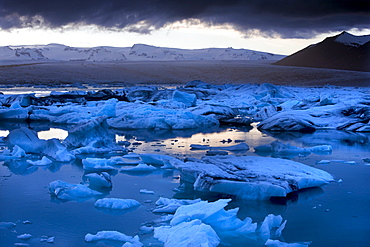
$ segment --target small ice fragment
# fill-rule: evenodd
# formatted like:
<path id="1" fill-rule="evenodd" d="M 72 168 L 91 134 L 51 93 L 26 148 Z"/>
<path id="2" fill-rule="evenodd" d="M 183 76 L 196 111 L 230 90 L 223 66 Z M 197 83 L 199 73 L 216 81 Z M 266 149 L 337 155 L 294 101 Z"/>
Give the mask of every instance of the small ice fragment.
<path id="1" fill-rule="evenodd" d="M 33 237 L 32 236 L 31 234 L 21 234 L 23 235 L 18 235 L 17 237 L 18 239 L 27 240 Z"/>
<path id="2" fill-rule="evenodd" d="M 325 212 L 329 212 L 331 210 L 329 209 L 325 209 Z"/>
<path id="3" fill-rule="evenodd" d="M 100 187 L 102 187 L 111 188 L 112 186 L 111 176 L 106 172 L 102 172 L 100 173 L 94 173 L 86 174 L 85 177 L 87 177 L 89 179 L 90 183 L 90 185 L 94 185 Z"/>
<path id="4" fill-rule="evenodd" d="M 157 169 L 157 168 L 154 167 L 150 165 L 148 165 L 144 163 L 141 163 L 136 166 L 131 168 L 122 168 L 121 171 L 124 172 L 150 172 Z"/>
<path id="5" fill-rule="evenodd" d="M 120 209 L 122 210 L 140 206 L 140 203 L 137 201 L 133 199 L 128 199 L 110 198 L 104 198 L 96 201 L 94 205 L 95 207 L 113 209 Z"/>
<path id="6" fill-rule="evenodd" d="M 278 240 L 276 240 L 268 239 L 265 244 L 265 246 L 272 247 L 308 247 L 311 243 L 312 242 L 295 243 L 288 243 L 282 242 Z"/>
<path id="7" fill-rule="evenodd" d="M 338 183 L 342 183 L 343 181 L 344 180 L 340 179 L 336 182 Z"/>
<path id="8" fill-rule="evenodd" d="M 322 161 L 317 161 L 316 164 L 328 164 L 332 161 L 328 160 L 320 160 Z"/>
<path id="9" fill-rule="evenodd" d="M 25 243 L 14 243 L 14 246 L 31 246 L 29 244 Z"/>
<path id="10" fill-rule="evenodd" d="M 16 144 L 13 148 L 13 152 L 12 150 L 11 155 L 14 157 L 19 157 L 17 158 L 24 157 L 26 156 L 26 153 L 22 148 L 17 145 Z"/>
<path id="11" fill-rule="evenodd" d="M 140 231 L 144 234 L 148 234 L 154 231 L 154 227 L 142 226 L 141 228 L 140 226 Z"/>
<path id="12" fill-rule="evenodd" d="M 89 233 L 85 235 L 85 241 L 87 242 L 91 242 L 101 240 L 112 240 L 126 242 L 133 244 L 131 246 L 139 247 L 143 246 L 138 236 L 137 235 L 134 237 L 128 236 L 124 234 L 117 231 L 100 231 L 96 234 L 94 235 Z"/>
<path id="13" fill-rule="evenodd" d="M 21 223 L 25 224 L 32 224 L 32 222 L 28 220 L 26 220 Z"/>
<path id="14" fill-rule="evenodd" d="M 155 192 L 154 191 L 150 191 L 146 189 L 141 189 L 140 192 L 142 194 L 154 194 Z"/>
<path id="15" fill-rule="evenodd" d="M 345 161 L 344 164 L 356 165 L 355 164 L 357 163 L 354 161 Z"/>
<path id="16" fill-rule="evenodd" d="M 54 243 L 54 241 L 55 237 L 50 237 L 45 241 L 48 243 Z"/>
<path id="17" fill-rule="evenodd" d="M 41 236 L 40 242 L 54 243 L 55 236 L 54 238 L 54 236 L 51 237 L 47 236 Z"/>

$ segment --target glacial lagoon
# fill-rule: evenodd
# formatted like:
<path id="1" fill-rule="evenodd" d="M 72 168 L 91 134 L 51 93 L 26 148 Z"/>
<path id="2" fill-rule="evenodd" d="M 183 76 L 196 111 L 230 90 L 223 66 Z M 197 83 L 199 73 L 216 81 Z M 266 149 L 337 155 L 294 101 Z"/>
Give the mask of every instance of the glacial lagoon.
<path id="1" fill-rule="evenodd" d="M 195 191 L 191 184 L 184 183 L 181 172 L 176 169 L 162 169 L 157 166 L 155 170 L 143 172 L 125 172 L 119 169 L 109 171 L 113 186 L 109 188 L 90 187 L 100 192 L 100 195 L 80 200 L 61 200 L 49 192 L 49 184 L 53 181 L 60 180 L 73 184 L 82 184 L 89 186 L 82 160 L 88 158 L 108 158 L 124 155 L 118 151 L 90 154 L 77 154 L 75 160 L 68 162 L 53 162 L 47 165 L 33 166 L 26 160 L 39 160 L 41 156 L 32 154 L 18 159 L 2 159 L 0 169 L 0 222 L 12 222 L 16 225 L 1 225 L 1 246 L 12 246 L 17 243 L 32 246 L 49 246 L 46 240 L 53 237 L 52 246 L 122 246 L 124 242 L 108 240 L 85 242 L 85 235 L 109 230 L 123 233 L 129 236 L 138 235 L 144 246 L 164 246 L 151 232 L 143 231 L 142 226 L 157 227 L 162 224 L 161 220 L 162 214 L 152 212 L 156 207 L 155 202 L 161 197 L 168 198 L 215 201 L 222 198 L 232 198 L 226 209 L 239 208 L 237 215 L 242 220 L 249 216 L 254 222 L 261 223 L 268 214 L 281 215 L 287 222 L 279 240 L 288 243 L 310 243 L 309 246 L 367 246 L 369 242 L 370 198 L 369 182 L 370 172 L 370 133 L 333 130 L 318 130 L 308 133 L 293 131 L 276 132 L 258 129 L 256 122 L 249 125 L 223 125 L 200 129 L 142 129 L 138 130 L 106 128 L 107 138 L 115 145 L 127 149 L 129 154 L 154 154 L 167 155 L 181 160 L 194 158 L 199 159 L 207 154 L 207 150 L 192 150 L 190 144 L 208 145 L 212 147 L 226 147 L 244 143 L 249 146 L 249 150 L 226 151 L 228 155 L 273 157 L 292 160 L 327 172 L 334 176 L 334 181 L 324 186 L 305 189 L 290 194 L 285 198 L 272 198 L 268 200 L 244 200 L 234 195 Z M 1 154 L 6 156 L 8 148 L 5 138 L 14 130 L 23 127 L 31 129 L 36 132 L 39 139 L 48 140 L 55 138 L 63 143 L 71 129 L 70 125 L 36 122 L 25 122 L 7 121 L 1 123 L 0 140 Z M 276 141 L 303 149 L 319 145 L 330 145 L 333 150 L 325 153 L 305 152 L 256 152 L 255 148 L 264 145 L 269 145 Z M 130 210 L 120 211 L 100 209 L 94 206 L 95 201 L 104 197 L 111 198 L 136 199 L 142 206 Z M 229 238 L 219 246 L 263 246 L 260 241 L 254 241 L 247 238 Z M 26 233 L 31 234 L 32 238 L 22 240 L 16 237 Z M 143 188 L 154 193 L 140 193 Z M 121 168 L 128 168 L 133 166 L 126 165 Z"/>

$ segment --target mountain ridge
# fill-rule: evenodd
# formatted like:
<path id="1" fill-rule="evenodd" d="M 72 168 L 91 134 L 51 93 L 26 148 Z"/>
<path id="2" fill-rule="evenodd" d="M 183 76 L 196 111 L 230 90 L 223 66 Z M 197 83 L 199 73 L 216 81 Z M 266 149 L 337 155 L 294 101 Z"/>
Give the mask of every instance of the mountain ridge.
<path id="1" fill-rule="evenodd" d="M 344 32 L 340 33 L 340 34 L 326 38 L 319 43 L 310 45 L 305 48 L 290 55 L 274 63 L 276 65 L 319 68 L 336 69 L 370 72 L 370 35 L 357 36 Z"/>
<path id="2" fill-rule="evenodd" d="M 6 46 L 0 47 L 0 60 L 3 61 L 65 61 L 112 61 L 116 62 L 131 61 L 164 61 L 187 60 L 278 60 L 286 56 L 263 52 L 245 49 L 221 48 L 187 49 L 170 48 L 164 47 L 159 47 L 143 44 L 135 44 L 131 47 L 118 47 L 102 46 L 87 48 L 72 47 L 61 44 L 52 43 L 47 45 L 34 45 L 12 46 Z"/>

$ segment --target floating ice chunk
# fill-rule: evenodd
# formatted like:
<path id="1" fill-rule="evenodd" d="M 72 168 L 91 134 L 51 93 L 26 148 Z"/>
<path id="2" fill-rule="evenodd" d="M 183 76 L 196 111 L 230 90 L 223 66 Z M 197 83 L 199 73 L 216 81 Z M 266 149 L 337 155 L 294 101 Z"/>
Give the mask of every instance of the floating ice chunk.
<path id="1" fill-rule="evenodd" d="M 16 223 L 10 222 L 0 222 L 0 229 L 11 229 L 15 227 L 16 225 Z"/>
<path id="2" fill-rule="evenodd" d="M 104 105 L 96 114 L 96 116 L 100 116 L 115 117 L 116 115 L 116 105 L 118 101 L 116 98 L 112 98 L 108 100 L 106 100 Z"/>
<path id="3" fill-rule="evenodd" d="M 19 121 L 20 120 L 27 120 L 29 116 L 29 108 L 6 108 L 4 109 L 0 109 L 0 119 L 15 120 Z"/>
<path id="4" fill-rule="evenodd" d="M 52 237 L 46 236 L 42 236 L 40 240 L 40 242 L 54 243 L 55 238 L 53 235 Z"/>
<path id="5" fill-rule="evenodd" d="M 171 227 L 169 226 L 164 226 L 156 228 L 155 229 L 154 237 L 163 242 L 165 247 L 177 246 L 178 247 L 189 247 L 187 246 L 200 247 L 204 246 L 211 247 L 215 247 L 219 245 L 220 239 L 217 234 L 211 226 L 205 224 L 200 220 L 196 219 L 189 222 L 183 222 Z"/>
<path id="6" fill-rule="evenodd" d="M 140 228 L 140 232 L 144 234 L 149 234 L 153 232 L 154 231 L 154 227 L 142 226 Z"/>
<path id="7" fill-rule="evenodd" d="M 190 200 L 172 199 L 161 197 L 155 203 L 157 208 L 152 211 L 155 213 L 168 213 L 172 214 L 175 213 L 178 208 L 183 205 L 188 205 L 200 202 L 202 200 L 200 199 Z"/>
<path id="8" fill-rule="evenodd" d="M 151 172 L 157 169 L 156 167 L 149 165 L 148 165 L 144 163 L 141 163 L 137 165 L 137 166 L 129 168 L 123 168 L 119 171 L 124 172 L 131 172 L 144 173 Z"/>
<path id="9" fill-rule="evenodd" d="M 14 246 L 31 246 L 29 244 L 25 243 L 14 243 Z"/>
<path id="10" fill-rule="evenodd" d="M 94 235 L 89 233 L 85 235 L 85 240 L 86 242 L 90 242 L 102 240 L 113 240 L 118 241 L 127 242 L 131 243 L 134 247 L 140 247 L 144 245 L 140 242 L 139 236 L 138 238 L 137 234 L 135 237 L 128 236 L 124 234 L 117 231 L 100 231 L 96 234 Z"/>
<path id="11" fill-rule="evenodd" d="M 283 220 L 281 216 L 280 215 L 276 216 L 272 214 L 268 214 L 270 215 L 266 216 L 259 230 L 260 232 L 260 236 L 264 239 L 266 240 L 270 238 L 272 233 L 272 229 L 275 228 L 279 229 L 275 232 L 275 236 L 273 237 L 280 237 L 281 233 L 284 228 L 286 224 L 286 222 L 285 220 L 283 224 L 282 222 Z"/>
<path id="12" fill-rule="evenodd" d="M 18 235 L 17 237 L 18 239 L 27 240 L 33 237 L 31 234 L 21 234 L 23 235 Z"/>
<path id="13" fill-rule="evenodd" d="M 253 223 L 249 217 L 244 220 L 238 219 L 236 215 L 238 211 L 238 208 L 226 211 L 224 209 L 231 200 L 232 199 L 222 199 L 210 203 L 203 201 L 193 204 L 188 205 L 184 205 L 178 208 L 175 213 L 170 223 L 171 227 L 179 224 L 182 222 L 189 221 L 197 219 L 210 226 L 218 232 L 226 232 L 235 231 L 243 234 L 247 234 L 255 231 L 257 227 L 257 224 Z M 221 222 L 220 219 L 224 219 Z"/>
<path id="14" fill-rule="evenodd" d="M 117 163 L 110 159 L 98 158 L 87 158 L 82 160 L 83 168 L 84 170 L 89 171 L 109 171 L 114 170 L 117 168 L 113 166 Z"/>
<path id="15" fill-rule="evenodd" d="M 99 199 L 95 202 L 94 206 L 100 208 L 112 209 L 119 210 L 124 210 L 137 207 L 141 204 L 137 201 L 133 199 L 129 199 L 109 198 L 102 198 L 104 199 Z"/>
<path id="16" fill-rule="evenodd" d="M 98 187 L 104 187 L 108 188 L 112 187 L 112 185 L 111 176 L 106 172 L 102 172 L 100 173 L 93 173 L 85 174 L 84 176 L 89 179 L 90 184 Z"/>
<path id="17" fill-rule="evenodd" d="M 153 154 L 140 154 L 141 158 L 144 163 L 156 166 L 162 166 L 162 168 L 173 168 L 172 164 L 171 166 L 171 161 L 178 160 L 175 158 L 167 155 Z"/>
<path id="18" fill-rule="evenodd" d="M 247 238 L 251 241 L 263 241 L 263 243 L 271 236 L 276 237 L 280 237 L 281 233 L 285 226 L 286 220 L 283 224 L 281 216 L 268 215 L 258 229 L 257 223 L 252 223 L 252 219 L 248 217 L 243 220 L 237 218 L 238 208 L 227 210 L 224 209 L 232 199 L 221 199 L 214 202 L 201 201 L 197 203 L 189 205 L 184 205 L 179 207 L 172 218 L 169 225 L 155 228 L 154 233 L 154 237 L 165 243 L 166 246 L 204 246 L 200 244 L 210 242 L 211 246 L 217 246 L 219 242 L 223 242 L 229 238 L 237 239 L 238 238 Z M 177 241 L 175 245 L 173 241 Z M 192 241 L 190 245 L 188 241 Z"/>
<path id="19" fill-rule="evenodd" d="M 28 220 L 26 220 L 21 223 L 25 224 L 32 224 L 32 222 Z"/>
<path id="20" fill-rule="evenodd" d="M 60 143 L 57 139 L 44 140 L 40 140 L 37 136 L 36 132 L 33 131 L 27 128 L 22 127 L 22 128 L 11 131 L 6 138 L 7 143 L 11 146 L 15 146 L 16 145 L 23 149 L 27 153 L 40 153 L 48 156 L 53 158 L 58 161 L 63 162 L 68 162 L 74 160 L 75 156 L 68 151 L 65 146 Z"/>
<path id="21" fill-rule="evenodd" d="M 26 156 L 26 152 L 20 147 L 17 145 L 16 144 L 13 148 L 12 152 L 11 153 L 12 156 L 15 157 L 24 157 Z"/>
<path id="22" fill-rule="evenodd" d="M 196 104 L 196 102 L 197 98 L 195 94 L 191 94 L 177 90 L 175 90 L 172 97 L 173 101 L 179 102 L 183 104 L 185 107 L 185 108 L 189 107 L 197 105 Z"/>
<path id="23" fill-rule="evenodd" d="M 249 150 L 249 146 L 245 143 L 241 143 L 231 146 L 224 146 L 214 147 L 206 145 L 192 144 L 190 146 L 192 150 L 220 150 L 237 151 L 245 151 Z"/>
<path id="24" fill-rule="evenodd" d="M 133 105 L 124 105 L 117 115 L 118 117 L 106 120 L 110 127 L 128 129 L 188 129 L 215 126 L 219 126 L 219 122 L 211 116 L 206 116 L 198 115 L 183 109 L 179 110 L 156 107 L 149 105 L 141 105 L 137 104 Z"/>
<path id="25" fill-rule="evenodd" d="M 296 162 L 290 160 L 274 158 L 249 156 L 230 156 L 210 156 L 204 157 L 200 160 L 194 160 L 184 163 L 178 162 L 172 164 L 183 172 L 184 179 L 193 184 L 195 190 L 216 192 L 234 195 L 240 198 L 256 200 L 266 200 L 273 196 L 284 197 L 289 193 L 295 191 L 305 188 L 320 186 L 333 181 L 333 177 L 327 172 Z"/>
<path id="26" fill-rule="evenodd" d="M 131 153 L 120 157 L 116 157 L 112 158 L 116 163 L 116 165 L 136 165 L 142 162 L 140 155 L 133 153 Z"/>
<path id="27" fill-rule="evenodd" d="M 320 145 L 311 147 L 308 148 L 311 152 L 320 154 L 321 153 L 331 153 L 332 151 L 332 146 L 330 145 Z"/>
<path id="28" fill-rule="evenodd" d="M 155 192 L 154 191 L 150 191 L 146 189 L 141 189 L 140 192 L 142 194 L 155 194 Z"/>
<path id="29" fill-rule="evenodd" d="M 68 151 L 65 146 L 61 144 L 59 140 L 55 139 L 45 140 L 45 144 L 42 149 L 42 153 L 49 156 L 53 158 L 57 161 L 62 162 L 69 162 L 75 159 L 75 156 Z"/>
<path id="30" fill-rule="evenodd" d="M 307 247 L 309 246 L 311 242 L 297 243 L 288 243 L 282 242 L 278 240 L 276 240 L 268 239 L 265 244 L 265 246 L 272 247 Z"/>
<path id="31" fill-rule="evenodd" d="M 319 160 L 321 161 L 317 161 L 316 164 L 328 164 L 332 161 L 328 160 Z"/>
<path id="32" fill-rule="evenodd" d="M 51 194 L 62 200 L 74 200 L 79 201 L 82 199 L 88 199 L 94 196 L 97 196 L 102 194 L 102 193 L 92 190 L 83 185 L 79 184 L 71 184 L 60 180 L 52 181 L 49 185 L 49 190 Z"/>
<path id="33" fill-rule="evenodd" d="M 44 140 L 40 140 L 37 136 L 36 132 L 27 128 L 23 127 L 19 128 L 21 129 L 16 129 L 11 131 L 9 134 L 4 140 L 12 147 L 16 145 L 21 148 L 27 153 L 38 153 L 41 151 L 42 147 L 44 144 Z"/>
<path id="34" fill-rule="evenodd" d="M 30 160 L 27 160 L 27 164 L 28 163 L 35 166 L 44 166 L 48 165 L 52 163 L 52 161 L 45 156 L 43 156 L 41 160 L 34 161 Z"/>
<path id="35" fill-rule="evenodd" d="M 268 96 L 272 98 L 290 98 L 288 99 L 294 98 L 294 94 L 286 87 L 282 86 L 276 86 L 272 84 L 268 83 L 263 83 L 256 89 L 254 93 L 255 93 L 257 99 L 260 99 L 264 97 Z"/>

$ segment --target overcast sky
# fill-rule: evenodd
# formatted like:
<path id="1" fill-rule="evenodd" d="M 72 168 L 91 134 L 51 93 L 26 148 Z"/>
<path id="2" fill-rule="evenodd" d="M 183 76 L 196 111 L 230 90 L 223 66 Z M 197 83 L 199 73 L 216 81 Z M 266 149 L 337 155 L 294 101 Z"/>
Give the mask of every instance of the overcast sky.
<path id="1" fill-rule="evenodd" d="M 88 47 L 105 45 L 110 46 L 131 46 L 136 43 L 179 48 L 233 47 L 250 49 L 285 54 L 289 54 L 310 44 L 320 41 L 328 35 L 335 35 L 342 31 L 349 31 L 357 35 L 370 34 L 370 1 L 345 0 L 196 0 L 57 0 L 0 0 L 0 45 L 18 45 L 59 43 L 72 46 Z"/>

